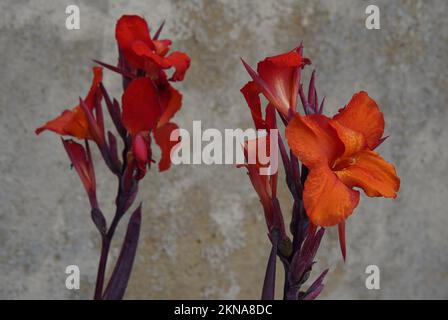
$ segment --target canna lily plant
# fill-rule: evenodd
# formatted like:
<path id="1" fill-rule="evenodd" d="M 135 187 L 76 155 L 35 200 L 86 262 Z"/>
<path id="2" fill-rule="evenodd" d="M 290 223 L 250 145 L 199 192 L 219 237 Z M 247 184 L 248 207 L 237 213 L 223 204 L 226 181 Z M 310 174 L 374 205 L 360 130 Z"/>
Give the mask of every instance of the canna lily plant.
<path id="1" fill-rule="evenodd" d="M 106 286 L 105 283 L 106 268 L 111 242 L 118 224 L 133 204 L 137 194 L 139 181 L 144 177 L 148 168 L 157 161 L 152 156 L 152 138 L 161 150 L 161 157 L 157 162 L 159 171 L 166 171 L 171 167 L 170 153 L 178 141 L 170 141 L 170 135 L 178 127 L 170 120 L 182 106 L 182 94 L 172 86 L 172 82 L 183 80 L 191 60 L 185 53 L 175 51 L 169 54 L 171 40 L 158 40 L 163 27 L 163 22 L 152 38 L 146 21 L 141 17 L 133 15 L 124 15 L 116 23 L 116 38 L 118 45 L 119 57 L 117 66 L 94 60 L 99 66 L 93 67 L 93 80 L 89 91 L 84 99 L 79 98 L 79 104 L 71 109 L 63 111 L 60 115 L 37 129 L 36 134 L 46 131 L 51 131 L 66 138 L 61 139 L 64 147 L 74 168 L 78 174 L 85 189 L 91 206 L 91 217 L 101 236 L 102 243 L 95 288 L 94 299 L 121 299 L 125 292 L 132 268 L 138 242 L 141 220 L 141 204 L 134 210 L 129 219 L 127 230 L 119 256 Z M 117 178 L 116 210 L 112 222 L 108 225 L 97 200 L 94 166 L 90 147 L 92 143 L 96 144 L 106 165 Z M 103 67 L 121 75 L 124 92 L 121 99 L 121 104 L 115 99 L 111 99 L 103 83 Z M 104 101 L 117 133 L 106 131 L 102 108 Z M 123 148 L 119 157 L 117 135 L 121 137 Z M 168 70 L 173 74 L 168 77 Z"/>
<path id="2" fill-rule="evenodd" d="M 324 289 L 323 281 L 328 269 L 321 273 L 305 291 L 301 288 L 309 278 L 317 251 L 327 227 L 338 226 L 339 240 L 343 259 L 346 260 L 345 222 L 360 202 L 359 188 L 369 197 L 396 198 L 401 183 L 394 167 L 374 151 L 387 137 L 383 137 L 385 124 L 383 114 L 374 100 L 364 91 L 354 94 L 348 104 L 332 117 L 323 116 L 324 98 L 320 104 L 315 86 L 315 71 L 311 77 L 307 94 L 305 94 L 301 76 L 302 69 L 312 61 L 304 57 L 301 45 L 288 52 L 268 58 L 258 63 L 256 71 L 243 60 L 243 64 L 252 79 L 241 90 L 249 107 L 256 129 L 277 130 L 276 113 L 285 127 L 286 145 L 280 133 L 277 140 L 268 143 L 277 143 L 285 173 L 287 186 L 293 199 L 292 216 L 290 223 L 290 236 L 286 231 L 281 207 L 277 197 L 278 172 L 261 176 L 259 163 L 249 163 L 247 148 L 245 148 L 246 165 L 249 177 L 260 199 L 265 215 L 269 238 L 272 244 L 271 253 L 268 262 L 262 292 L 262 299 L 275 299 L 276 258 L 281 260 L 285 273 L 283 298 L 289 300 L 315 299 Z M 260 96 L 267 98 L 267 104 L 263 111 Z M 304 111 L 298 110 L 299 101 Z"/>

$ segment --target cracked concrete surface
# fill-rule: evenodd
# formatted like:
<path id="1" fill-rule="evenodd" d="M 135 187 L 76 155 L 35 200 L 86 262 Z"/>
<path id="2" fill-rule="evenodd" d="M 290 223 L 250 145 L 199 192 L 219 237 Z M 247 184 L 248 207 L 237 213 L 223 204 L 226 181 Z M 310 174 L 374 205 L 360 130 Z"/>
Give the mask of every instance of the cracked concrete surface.
<path id="1" fill-rule="evenodd" d="M 303 40 L 306 56 L 311 58 L 316 69 L 319 94 L 327 97 L 327 114 L 331 114 L 346 103 L 354 92 L 364 89 L 377 101 L 385 114 L 389 140 L 379 149 L 386 159 L 394 163 L 403 182 L 397 201 L 364 198 L 347 225 L 348 259 L 345 264 L 341 261 L 335 229 L 329 230 L 323 241 L 314 274 L 330 266 L 322 298 L 387 299 L 448 298 L 447 212 L 448 202 L 447 100 L 448 28 L 446 1 L 319 1 L 291 0 L 269 1 L 204 0 L 182 1 L 21 1 L 3 0 L 0 4 L 0 54 L 2 65 L 0 84 L 1 141 L 0 164 L 2 181 L 0 187 L 0 299 L 87 299 L 92 297 L 100 241 L 90 220 L 87 201 L 78 178 L 69 168 L 69 163 L 58 138 L 53 134 L 33 135 L 34 128 L 76 103 L 77 96 L 84 94 L 89 86 L 91 59 L 116 62 L 115 21 L 123 14 L 143 15 L 153 28 L 166 18 L 164 36 L 173 40 L 173 49 L 187 52 L 193 60 L 185 81 L 179 87 L 184 95 L 183 109 L 175 117 L 181 127 L 191 130 L 193 120 L 201 120 L 204 128 L 246 128 L 252 125 L 249 113 L 239 90 L 249 79 L 238 58 L 243 57 L 252 65 L 266 56 L 289 50 Z M 144 203 L 141 241 L 126 297 L 140 299 L 167 298 L 230 299 L 259 297 L 269 248 L 261 208 L 244 171 L 230 166 L 182 165 L 162 174 L 152 171 L 145 179 L 139 196 Z M 110 214 L 113 210 L 114 178 L 100 165 L 97 172 L 102 211 Z M 381 10 L 381 30 L 367 30 L 364 26 L 366 4 L 377 4 Z M 81 271 L 81 290 L 72 292 L 65 288 L 65 266 L 77 264 Z M 81 11 L 81 30 L 69 31 L 65 28 L 65 6 L 78 4 Z M 364 285 L 366 265 L 377 264 L 381 271 L 381 290 L 367 290 Z M 119 98 L 120 78 L 106 71 L 106 87 Z M 290 208 L 290 198 L 285 189 L 280 194 L 285 216 Z M 114 244 L 118 248 L 124 230 L 123 225 Z"/>

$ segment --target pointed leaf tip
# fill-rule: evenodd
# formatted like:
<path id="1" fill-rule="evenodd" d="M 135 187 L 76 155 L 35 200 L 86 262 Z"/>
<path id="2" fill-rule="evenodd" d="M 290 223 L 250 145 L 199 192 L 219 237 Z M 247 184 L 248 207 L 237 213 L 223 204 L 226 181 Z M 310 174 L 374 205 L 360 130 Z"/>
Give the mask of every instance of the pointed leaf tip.
<path id="1" fill-rule="evenodd" d="M 346 221 L 342 222 L 338 225 L 338 230 L 340 247 L 342 255 L 344 262 L 346 262 L 346 247 L 345 228 L 345 222 Z"/>
<path id="2" fill-rule="evenodd" d="M 131 272 L 136 253 L 140 231 L 141 219 L 141 203 L 136 210 L 132 214 L 129 220 L 127 229 L 119 257 L 109 281 L 108 285 L 103 296 L 103 299 L 108 300 L 119 300 L 123 298 Z"/>
<path id="3" fill-rule="evenodd" d="M 158 40 L 159 36 L 160 36 L 161 32 L 162 31 L 166 21 L 165 18 L 162 22 L 154 35 L 153 39 L 156 40 Z"/>

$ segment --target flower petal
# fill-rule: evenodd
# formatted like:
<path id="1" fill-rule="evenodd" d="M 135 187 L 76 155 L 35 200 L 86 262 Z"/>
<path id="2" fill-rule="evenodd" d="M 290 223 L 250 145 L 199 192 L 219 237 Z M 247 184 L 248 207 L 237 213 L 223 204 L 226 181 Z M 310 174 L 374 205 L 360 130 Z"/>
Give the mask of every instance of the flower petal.
<path id="1" fill-rule="evenodd" d="M 291 108 L 295 109 L 295 103 L 298 92 L 299 78 L 298 74 L 299 68 L 304 64 L 301 55 L 296 51 L 294 50 L 277 56 L 267 58 L 263 61 L 259 62 L 257 68 L 258 73 L 261 78 L 268 87 L 270 94 L 266 95 L 270 102 L 276 106 L 284 115 L 288 115 L 288 110 Z"/>
<path id="2" fill-rule="evenodd" d="M 331 126 L 335 129 L 339 138 L 344 145 L 344 152 L 340 158 L 349 157 L 365 148 L 366 148 L 366 140 L 363 134 L 359 132 L 353 130 L 340 124 L 337 120 L 330 120 L 329 122 Z"/>
<path id="3" fill-rule="evenodd" d="M 173 67 L 175 68 L 175 71 L 170 79 L 172 81 L 179 81 L 183 80 L 185 73 L 190 65 L 190 58 L 184 53 L 175 51 L 166 57 L 159 55 L 151 48 L 141 41 L 135 41 L 132 46 L 132 50 L 139 56 L 154 63 L 163 69 L 167 69 Z M 146 69 L 152 68 L 151 64 L 146 63 Z M 152 70 L 146 70 L 150 73 L 152 73 Z"/>
<path id="4" fill-rule="evenodd" d="M 36 129 L 36 134 L 39 134 L 45 130 L 49 130 L 61 135 L 69 135 L 81 139 L 93 139 L 92 135 L 90 132 L 85 113 L 79 105 L 70 110 L 65 110 L 57 117 L 49 121 L 44 125 Z M 99 85 L 102 80 L 102 67 L 92 67 L 93 75 L 92 83 L 89 91 L 84 101 L 87 106 L 90 110 L 94 109 L 96 103 L 96 99 L 100 98 L 101 93 L 99 87 Z"/>
<path id="5" fill-rule="evenodd" d="M 155 127 L 158 121 L 162 111 L 155 86 L 149 78 L 145 77 L 135 79 L 131 82 L 122 96 L 123 114 L 123 124 L 128 131 L 133 135 L 134 135 L 142 131 L 149 131 Z"/>
<path id="6" fill-rule="evenodd" d="M 182 95 L 176 89 L 171 86 L 169 82 L 167 82 L 161 87 L 159 87 L 159 96 L 160 102 L 163 112 L 158 122 L 157 126 L 160 127 L 165 125 L 174 115 L 181 108 L 182 102 Z"/>
<path id="7" fill-rule="evenodd" d="M 175 72 L 174 73 L 170 79 L 172 81 L 182 81 L 186 72 L 190 65 L 190 58 L 186 54 L 181 52 L 175 51 L 166 57 L 166 59 L 169 63 L 171 66 L 175 68 Z"/>
<path id="8" fill-rule="evenodd" d="M 172 141 L 171 138 L 172 132 L 178 128 L 177 124 L 172 123 L 168 123 L 163 126 L 158 128 L 154 131 L 154 135 L 155 141 L 160 147 L 161 151 L 161 158 L 159 162 L 159 171 L 164 171 L 169 169 L 171 165 L 171 153 L 180 141 L 179 136 Z"/>
<path id="9" fill-rule="evenodd" d="M 161 56 L 165 56 L 166 54 L 169 50 L 172 43 L 172 41 L 168 39 L 163 39 L 165 40 L 153 40 L 153 43 L 156 49 L 155 50 L 156 53 Z"/>
<path id="10" fill-rule="evenodd" d="M 286 137 L 289 145 L 295 155 L 309 168 L 324 165 L 328 166 L 344 151 L 344 147 L 333 127 L 330 126 L 328 117 L 321 115 L 310 115 L 302 117 L 298 112 L 286 128 Z"/>
<path id="11" fill-rule="evenodd" d="M 325 227 L 333 226 L 342 222 L 351 214 L 359 202 L 359 192 L 349 188 L 337 177 L 335 173 L 325 166 L 321 166 L 312 169 L 307 177 L 304 188 L 303 196 L 304 206 L 310 220 L 313 224 Z"/>
<path id="12" fill-rule="evenodd" d="M 81 144 L 77 143 L 72 140 L 62 140 L 63 144 L 66 151 L 84 186 L 87 193 L 95 192 L 96 185 L 95 184 L 95 177 L 93 167 L 93 165 L 89 162 L 88 155 L 85 149 Z"/>
<path id="13" fill-rule="evenodd" d="M 151 50 L 155 50 L 155 47 L 151 40 L 148 26 L 145 20 L 141 17 L 134 15 L 124 15 L 117 21 L 116 28 L 116 38 L 119 47 L 123 52 L 126 58 L 129 62 L 134 68 L 143 68 L 143 59 L 133 52 L 132 48 L 132 44 L 136 41 L 140 41 L 147 45 Z"/>
<path id="14" fill-rule="evenodd" d="M 379 197 L 396 198 L 397 194 L 396 194 L 400 186 L 400 180 L 395 170 L 394 166 L 385 161 L 380 155 L 375 152 L 369 150 L 365 150 L 357 154 L 354 158 L 354 164 L 334 173 L 349 187 L 361 187 L 369 197 Z"/>
<path id="15" fill-rule="evenodd" d="M 258 85 L 253 81 L 249 81 L 240 91 L 244 96 L 247 103 L 251 111 L 251 113 L 256 129 L 261 129 L 265 128 L 264 120 L 263 119 L 261 109 L 261 103 L 259 93 L 260 95 L 260 89 Z"/>
<path id="16" fill-rule="evenodd" d="M 306 64 L 310 63 L 309 59 L 302 58 L 299 47 L 289 51 L 289 52 L 268 58 L 258 63 L 256 72 L 243 60 L 243 64 L 250 75 L 260 88 L 267 99 L 284 115 L 288 116 L 289 109 L 295 110 L 298 91 L 300 80 L 300 69 Z"/>
<path id="17" fill-rule="evenodd" d="M 101 67 L 97 67 L 97 66 L 92 68 L 93 76 L 92 84 L 90 89 L 84 101 L 91 111 L 92 110 L 93 110 L 95 106 L 95 100 L 99 98 L 101 94 L 101 91 L 99 85 L 102 82 L 103 78 L 103 68 Z"/>
<path id="18" fill-rule="evenodd" d="M 148 68 L 148 59 L 152 62 L 153 62 L 160 67 L 164 69 L 170 68 L 172 66 L 171 65 L 164 57 L 159 55 L 155 53 L 154 49 L 153 49 L 144 42 L 142 41 L 135 41 L 132 45 L 132 50 L 135 54 L 143 59 L 144 62 L 146 58 L 146 60 L 145 67 Z"/>
<path id="19" fill-rule="evenodd" d="M 339 110 L 339 113 L 332 118 L 339 122 L 339 123 L 355 131 L 362 133 L 365 137 L 369 149 L 374 149 L 380 142 L 380 140 L 384 132 L 384 117 L 382 113 L 374 100 L 370 98 L 366 92 L 362 91 L 353 96 L 347 106 Z"/>

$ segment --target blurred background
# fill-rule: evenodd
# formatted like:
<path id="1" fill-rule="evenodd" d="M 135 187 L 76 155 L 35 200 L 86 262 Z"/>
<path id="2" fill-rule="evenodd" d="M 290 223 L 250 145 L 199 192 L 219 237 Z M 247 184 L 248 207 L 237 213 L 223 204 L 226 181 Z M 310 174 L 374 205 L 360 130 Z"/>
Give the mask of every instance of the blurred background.
<path id="1" fill-rule="evenodd" d="M 399 197 L 395 201 L 362 197 L 361 204 L 347 223 L 347 262 L 342 261 L 335 228 L 328 229 L 319 251 L 312 278 L 329 266 L 323 298 L 346 299 L 448 299 L 448 211 L 448 108 L 448 82 L 446 76 L 448 61 L 448 3 L 444 1 L 322 1 L 308 0 L 245 1 L 227 0 L 157 1 L 1 0 L 0 5 L 0 58 L 2 70 L 0 80 L 0 171 L 0 299 L 88 299 L 92 298 L 99 252 L 99 237 L 91 221 L 88 202 L 81 184 L 57 136 L 48 132 L 35 137 L 34 129 L 76 103 L 79 96 L 84 96 L 90 86 L 92 58 L 115 64 L 118 55 L 114 35 L 116 21 L 122 14 L 137 14 L 145 17 L 153 30 L 166 18 L 162 36 L 173 40 L 173 49 L 186 52 L 193 60 L 184 82 L 176 84 L 183 94 L 183 107 L 174 120 L 182 127 L 191 130 L 193 120 L 201 120 L 203 128 L 252 128 L 249 111 L 239 90 L 249 79 L 240 61 L 240 56 L 253 66 L 265 57 L 290 50 L 303 40 L 305 55 L 314 62 L 305 74 L 305 83 L 312 68 L 316 68 L 318 94 L 326 96 L 326 114 L 330 115 L 345 105 L 356 91 L 365 90 L 376 100 L 385 115 L 388 140 L 379 148 L 385 159 L 395 164 L 402 181 Z M 143 205 L 143 222 L 139 247 L 126 299 L 259 299 L 270 248 L 261 207 L 244 170 L 228 165 L 179 165 L 162 174 L 153 169 L 144 179 L 140 194 Z M 114 208 L 115 180 L 102 163 L 96 167 L 101 206 L 109 218 Z M 65 286 L 65 267 L 72 264 L 78 265 L 81 273 L 81 290 L 67 290 Z M 366 266 L 376 264 L 381 270 L 381 290 L 369 290 L 365 288 Z M 378 5 L 381 15 L 381 30 L 367 30 L 365 8 L 370 4 Z M 67 30 L 65 8 L 73 3 L 80 7 L 81 30 Z M 105 70 L 105 83 L 111 94 L 120 100 L 121 85 L 119 76 Z M 281 189 L 280 198 L 286 221 L 290 219 L 291 200 L 287 191 Z M 125 226 L 123 222 L 114 242 L 113 257 L 117 256 Z M 279 281 L 283 275 L 279 264 Z"/>

